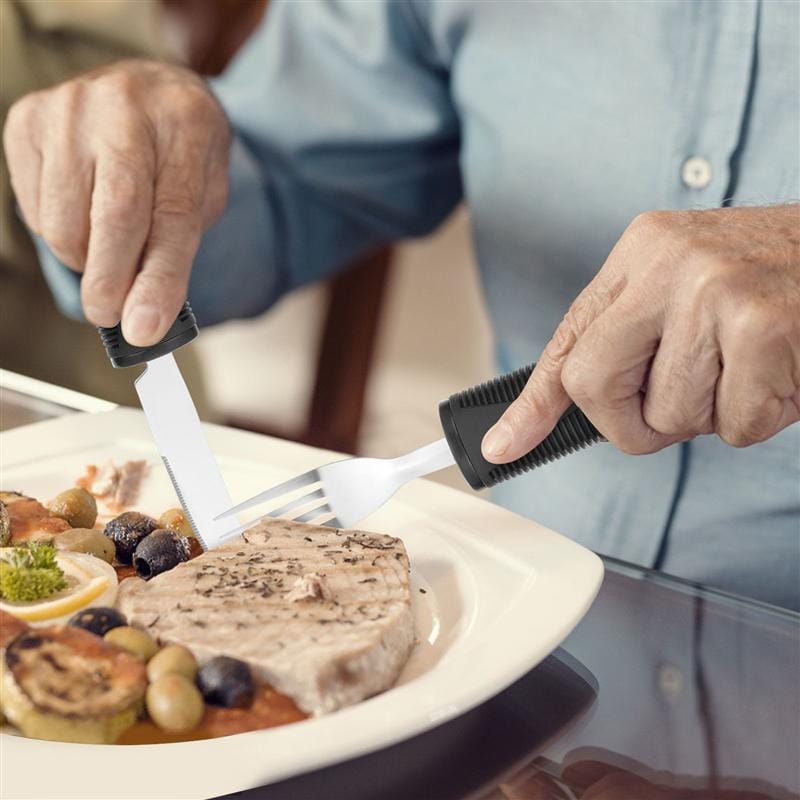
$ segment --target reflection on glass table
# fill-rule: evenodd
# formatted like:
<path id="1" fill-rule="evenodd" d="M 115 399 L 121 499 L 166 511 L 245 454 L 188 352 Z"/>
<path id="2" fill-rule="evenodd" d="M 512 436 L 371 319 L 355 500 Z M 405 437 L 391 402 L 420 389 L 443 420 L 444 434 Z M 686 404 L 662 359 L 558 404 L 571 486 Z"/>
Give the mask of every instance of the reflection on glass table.
<path id="1" fill-rule="evenodd" d="M 279 798 L 370 800 L 763 800 L 800 798 L 800 614 L 724 594 L 606 557 L 606 577 L 594 606 L 559 650 L 501 694 L 458 719 L 388 749 L 274 785 L 235 795 L 248 800 Z M 3 428 L 79 410 L 103 410 L 108 404 L 4 372 L 0 376 L 0 415 Z M 544 608 L 531 610 L 531 614 L 548 614 Z"/>
<path id="2" fill-rule="evenodd" d="M 499 786 L 481 796 L 481 800 L 560 798 L 671 800 L 752 800 L 796 798 L 800 789 L 800 615 L 715 592 L 606 558 L 607 577 L 596 603 L 562 647 L 589 668 L 599 684 L 596 710 L 586 725 L 566 733 L 523 769 L 506 776 Z"/>

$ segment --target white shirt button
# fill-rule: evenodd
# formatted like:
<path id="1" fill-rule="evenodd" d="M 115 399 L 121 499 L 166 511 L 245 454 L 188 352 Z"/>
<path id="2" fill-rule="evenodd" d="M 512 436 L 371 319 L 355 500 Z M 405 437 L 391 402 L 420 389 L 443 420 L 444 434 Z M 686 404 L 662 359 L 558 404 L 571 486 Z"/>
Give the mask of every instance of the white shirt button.
<path id="1" fill-rule="evenodd" d="M 712 176 L 711 166 L 708 160 L 702 157 L 694 156 L 687 159 L 683 164 L 681 170 L 681 177 L 683 182 L 688 188 L 695 189 L 704 189 L 710 184 Z"/>
<path id="2" fill-rule="evenodd" d="M 684 682 L 683 674 L 677 666 L 668 663 L 664 663 L 659 666 L 657 670 L 657 683 L 660 694 L 668 701 L 675 701 L 681 693 L 683 688 Z"/>

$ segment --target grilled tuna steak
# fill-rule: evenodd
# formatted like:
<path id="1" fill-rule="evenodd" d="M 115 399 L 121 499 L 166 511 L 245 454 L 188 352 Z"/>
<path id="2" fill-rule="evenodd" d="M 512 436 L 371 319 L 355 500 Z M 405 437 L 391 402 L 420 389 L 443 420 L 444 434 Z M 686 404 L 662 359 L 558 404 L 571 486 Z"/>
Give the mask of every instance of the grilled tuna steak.
<path id="1" fill-rule="evenodd" d="M 385 690 L 395 682 L 410 653 L 414 638 L 406 551 L 400 539 L 371 533 L 326 528 L 272 519 L 254 526 L 238 541 L 210 551 L 146 582 L 132 578 L 121 583 L 117 604 L 131 624 L 145 629 L 162 643 L 177 643 L 190 648 L 201 663 L 217 655 L 232 656 L 248 662 L 259 676 L 311 715 L 338 709 Z"/>

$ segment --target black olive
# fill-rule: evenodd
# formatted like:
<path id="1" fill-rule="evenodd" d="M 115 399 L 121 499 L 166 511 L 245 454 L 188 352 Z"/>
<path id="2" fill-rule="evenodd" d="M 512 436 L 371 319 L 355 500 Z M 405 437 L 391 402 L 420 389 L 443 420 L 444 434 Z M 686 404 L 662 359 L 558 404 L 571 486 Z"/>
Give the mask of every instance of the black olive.
<path id="1" fill-rule="evenodd" d="M 147 580 L 165 571 L 173 568 L 182 562 L 188 560 L 190 549 L 189 540 L 176 531 L 164 529 L 154 531 L 143 539 L 136 548 L 133 559 L 133 563 L 139 576 Z"/>
<path id="2" fill-rule="evenodd" d="M 117 610 L 110 607 L 91 607 L 80 611 L 71 617 L 68 625 L 84 629 L 98 636 L 104 636 L 109 630 L 127 625 L 127 619 Z"/>
<path id="3" fill-rule="evenodd" d="M 206 702 L 210 704 L 230 708 L 234 707 L 243 708 L 249 706 L 253 700 L 255 692 L 255 686 L 250 668 L 246 663 L 237 659 L 225 656 L 218 656 L 203 665 L 198 671 L 197 680 L 198 686 Z"/>
<path id="4" fill-rule="evenodd" d="M 121 563 L 130 564 L 137 546 L 144 538 L 157 528 L 157 524 L 154 519 L 138 512 L 125 512 L 107 523 L 104 532 L 115 543 L 116 557 Z"/>

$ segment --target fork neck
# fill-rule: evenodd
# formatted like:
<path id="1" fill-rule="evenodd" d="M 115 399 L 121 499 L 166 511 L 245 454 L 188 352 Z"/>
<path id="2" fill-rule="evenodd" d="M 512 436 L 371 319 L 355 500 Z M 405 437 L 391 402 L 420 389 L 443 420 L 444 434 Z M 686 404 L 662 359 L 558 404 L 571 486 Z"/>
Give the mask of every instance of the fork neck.
<path id="1" fill-rule="evenodd" d="M 443 438 L 437 441 L 406 454 L 393 459 L 392 462 L 397 478 L 402 480 L 402 483 L 437 471 L 454 464 L 455 460 L 446 439 Z"/>

